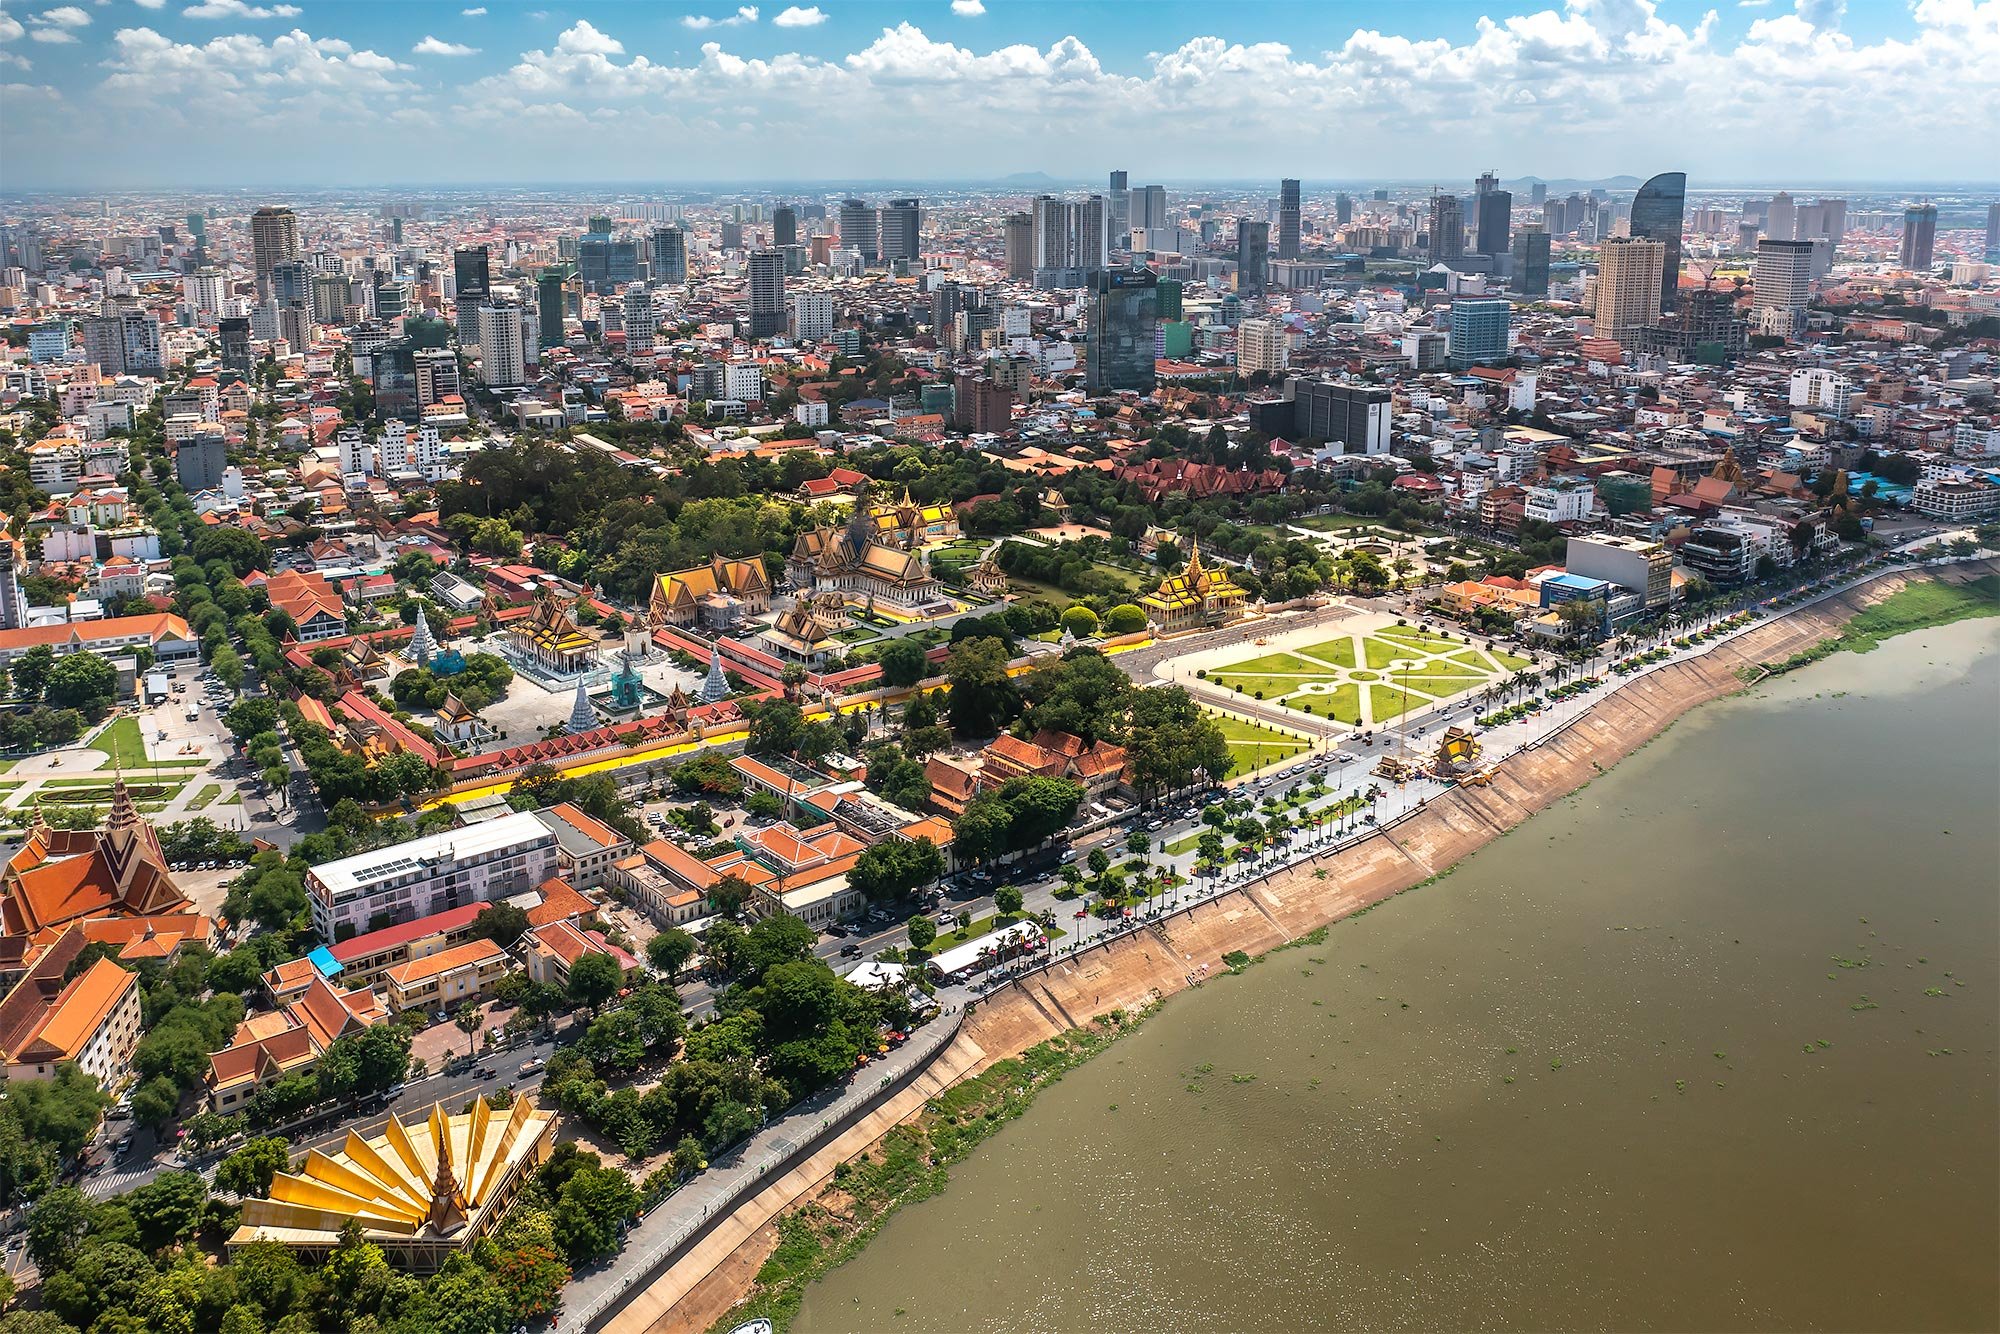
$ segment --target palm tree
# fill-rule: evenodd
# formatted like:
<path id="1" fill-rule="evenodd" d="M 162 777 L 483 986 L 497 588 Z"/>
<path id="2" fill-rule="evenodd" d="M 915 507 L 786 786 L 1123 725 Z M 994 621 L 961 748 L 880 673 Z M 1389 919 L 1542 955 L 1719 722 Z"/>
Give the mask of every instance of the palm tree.
<path id="1" fill-rule="evenodd" d="M 456 1027 L 468 1036 L 468 1057 L 475 1055 L 474 1038 L 482 1026 L 483 1018 L 480 1008 L 476 1004 L 468 1002 L 457 1011 L 453 1021 Z"/>

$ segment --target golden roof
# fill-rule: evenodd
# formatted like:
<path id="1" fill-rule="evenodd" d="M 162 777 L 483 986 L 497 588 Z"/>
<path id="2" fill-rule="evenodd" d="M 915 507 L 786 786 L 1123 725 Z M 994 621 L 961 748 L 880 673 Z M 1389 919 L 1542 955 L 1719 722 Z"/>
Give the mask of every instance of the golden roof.
<path id="1" fill-rule="evenodd" d="M 367 1231 L 407 1236 L 449 1237 L 467 1222 L 475 1223 L 512 1175 L 532 1164 L 542 1138 L 555 1121 L 555 1112 L 539 1110 L 530 1096 L 517 1097 L 503 1120 L 480 1098 L 467 1113 L 447 1114 L 440 1103 L 423 1120 L 407 1123 L 391 1118 L 380 1136 L 365 1140 L 351 1130 L 338 1154 L 310 1150 L 300 1172 L 276 1175 L 268 1198 L 244 1201 L 241 1226 L 231 1243 L 250 1241 L 262 1229 L 280 1229 L 279 1239 L 305 1241 L 297 1232 L 335 1234 L 351 1220 Z"/>

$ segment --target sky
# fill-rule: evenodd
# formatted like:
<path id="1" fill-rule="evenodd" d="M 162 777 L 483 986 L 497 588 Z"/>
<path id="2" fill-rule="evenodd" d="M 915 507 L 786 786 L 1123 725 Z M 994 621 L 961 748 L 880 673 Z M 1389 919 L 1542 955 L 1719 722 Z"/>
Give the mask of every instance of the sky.
<path id="1" fill-rule="evenodd" d="M 1993 180 L 2000 177 L 2000 0 L 1205 0 L 820 0 L 812 5 L 484 0 L 0 0 L 0 190 L 627 182 L 638 185 L 829 180 L 990 180 L 1025 171 L 1093 181 L 1120 167 L 1135 180 L 1458 180 L 1492 167 L 1504 177 L 1594 178 L 1684 169 L 1694 190 L 1709 182 Z"/>

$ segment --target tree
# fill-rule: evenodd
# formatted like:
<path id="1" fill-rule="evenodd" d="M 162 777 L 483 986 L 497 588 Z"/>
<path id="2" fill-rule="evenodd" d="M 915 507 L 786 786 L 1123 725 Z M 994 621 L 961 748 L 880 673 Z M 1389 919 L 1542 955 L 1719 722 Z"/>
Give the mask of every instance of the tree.
<path id="1" fill-rule="evenodd" d="M 567 991 L 572 1001 L 593 1011 L 616 994 L 623 982 L 623 970 L 613 956 L 601 951 L 594 951 L 579 958 L 570 970 Z"/>
<path id="2" fill-rule="evenodd" d="M 899 897 L 935 880 L 944 873 L 945 865 L 943 855 L 928 837 L 913 840 L 886 839 L 863 851 L 849 872 L 848 884 L 876 902 Z"/>
<path id="3" fill-rule="evenodd" d="M 190 1171 L 174 1170 L 161 1173 L 148 1183 L 124 1196 L 123 1201 L 137 1224 L 141 1240 L 148 1250 L 158 1250 L 192 1234 L 208 1196 L 208 1187 L 200 1176 Z"/>
<path id="4" fill-rule="evenodd" d="M 1114 636 L 1129 634 L 1144 630 L 1147 624 L 1145 613 L 1136 605 L 1127 603 L 1113 606 L 1105 613 L 1102 622 L 1103 634 Z"/>
<path id="5" fill-rule="evenodd" d="M 454 1026 L 468 1036 L 468 1056 L 475 1055 L 475 1050 L 473 1040 L 483 1025 L 484 1019 L 481 1007 L 474 1003 L 468 1002 L 460 1007 L 453 1017 Z"/>
<path id="6" fill-rule="evenodd" d="M 906 637 L 892 640 L 878 652 L 877 661 L 881 669 L 884 683 L 892 687 L 902 688 L 915 685 L 929 674 L 930 666 L 924 648 L 914 640 Z"/>
<path id="7" fill-rule="evenodd" d="M 52 648 L 46 645 L 39 645 L 30 649 L 13 662 L 11 672 L 15 690 L 21 700 L 30 703 L 40 700 L 56 660 Z"/>
<path id="8" fill-rule="evenodd" d="M 766 789 L 759 789 L 748 796 L 744 803 L 746 812 L 752 817 L 775 820 L 783 815 L 783 803 L 777 796 Z"/>
<path id="9" fill-rule="evenodd" d="M 639 1196 L 625 1173 L 616 1169 L 584 1165 L 576 1170 L 563 1185 L 551 1222 L 552 1240 L 572 1265 L 584 1264 L 607 1256 L 614 1252 L 621 1227 L 638 1212 Z"/>
<path id="10" fill-rule="evenodd" d="M 210 659 L 210 667 L 219 682 L 232 692 L 240 689 L 244 681 L 245 671 L 241 656 L 227 643 L 218 646 Z"/>
<path id="11" fill-rule="evenodd" d="M 1004 641 L 988 637 L 957 642 L 946 661 L 945 674 L 951 686 L 947 704 L 952 730 L 961 738 L 988 737 L 1018 712 L 1019 697 L 1006 671 L 1008 655 Z"/>
<path id="12" fill-rule="evenodd" d="M 227 562 L 236 576 L 241 578 L 266 565 L 268 558 L 263 544 L 255 535 L 240 527 L 220 525 L 204 530 L 195 537 L 190 552 L 198 563 L 206 565 L 209 561 L 219 559 Z"/>
<path id="13" fill-rule="evenodd" d="M 508 1298 L 514 1320 L 526 1324 L 536 1324 L 552 1317 L 560 1305 L 560 1293 L 573 1272 L 552 1247 L 537 1242 L 503 1253 L 493 1267 L 495 1283 Z"/>
<path id="14" fill-rule="evenodd" d="M 110 708 L 116 697 L 117 673 L 109 660 L 94 653 L 76 652 L 59 658 L 48 673 L 41 695 L 50 707 L 75 709 L 93 720 L 100 717 Z"/>
<path id="15" fill-rule="evenodd" d="M 1098 616 L 1088 607 L 1078 604 L 1068 608 L 1062 613 L 1061 622 L 1063 628 L 1076 638 L 1090 638 L 1098 633 L 1100 622 Z"/>
<path id="16" fill-rule="evenodd" d="M 726 975 L 736 972 L 742 961 L 746 934 L 738 924 L 726 918 L 712 924 L 702 937 L 702 952 L 709 965 L 716 971 Z"/>
<path id="17" fill-rule="evenodd" d="M 243 1197 L 266 1197 L 276 1174 L 289 1171 L 291 1158 L 289 1141 L 281 1137 L 263 1137 L 249 1140 L 244 1146 L 228 1156 L 218 1165 L 215 1177 L 215 1187 Z"/>
<path id="18" fill-rule="evenodd" d="M 157 1075 L 144 1081 L 132 1093 L 131 1108 L 134 1118 L 143 1125 L 157 1129 L 172 1121 L 177 1113 L 180 1093 L 174 1082 L 163 1075 Z"/>
<path id="19" fill-rule="evenodd" d="M 912 948 L 920 951 L 927 950 L 935 942 L 938 933 L 935 923 L 927 916 L 920 913 L 911 916 L 907 924 L 908 939 Z"/>
<path id="20" fill-rule="evenodd" d="M 755 923 L 745 935 L 740 965 L 751 980 L 760 979 L 771 969 L 784 963 L 807 960 L 818 934 L 802 921 L 788 914 L 774 914 Z"/>
<path id="21" fill-rule="evenodd" d="M 239 742 L 247 743 L 252 737 L 265 733 L 274 733 L 278 719 L 278 708 L 273 700 L 266 698 L 252 698 L 238 701 L 222 716 L 224 724 Z"/>
<path id="22" fill-rule="evenodd" d="M 492 940 L 503 949 L 510 948 L 530 926 L 527 912 L 518 906 L 507 902 L 494 902 L 480 909 L 473 922 L 474 936 Z"/>
<path id="23" fill-rule="evenodd" d="M 88 1232 L 94 1206 L 79 1189 L 67 1185 L 52 1187 L 37 1200 L 28 1216 L 26 1245 L 39 1270 L 45 1274 L 66 1266 Z"/>
<path id="24" fill-rule="evenodd" d="M 1001 885 L 994 894 L 996 908 L 1001 915 L 1011 918 L 1021 913 L 1024 902 L 1024 895 L 1016 885 Z"/>
<path id="25" fill-rule="evenodd" d="M 694 955 L 698 947 L 695 938 L 686 932 L 673 927 L 655 934 L 647 944 L 647 956 L 652 965 L 667 975 L 670 982 L 677 982 L 680 971 Z"/>

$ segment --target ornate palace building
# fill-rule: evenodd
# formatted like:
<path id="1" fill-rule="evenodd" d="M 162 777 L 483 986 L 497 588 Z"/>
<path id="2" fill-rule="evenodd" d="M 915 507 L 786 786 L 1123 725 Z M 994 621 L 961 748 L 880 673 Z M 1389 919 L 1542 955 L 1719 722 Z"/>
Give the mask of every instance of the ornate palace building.
<path id="1" fill-rule="evenodd" d="M 593 659 L 597 641 L 580 629 L 569 612 L 553 593 L 544 592 L 537 598 L 531 615 L 506 627 L 505 634 L 508 651 L 519 662 L 530 664 L 546 677 L 571 677 L 592 671 L 596 666 Z"/>
<path id="2" fill-rule="evenodd" d="M 948 609 L 951 605 L 922 551 L 923 528 L 896 526 L 884 533 L 873 512 L 858 511 L 845 528 L 830 527 L 801 531 L 787 565 L 787 580 L 800 595 L 833 592 L 844 595 L 850 603 L 885 603 L 907 614 L 919 614 L 932 607 Z"/>
<path id="3" fill-rule="evenodd" d="M 771 588 L 760 557 L 727 560 L 717 554 L 708 565 L 658 575 L 649 603 L 649 619 L 654 626 L 686 626 L 695 624 L 722 629 L 736 628 L 745 618 L 760 614 L 769 608 Z"/>
<path id="4" fill-rule="evenodd" d="M 1140 605 L 1160 633 L 1170 633 L 1216 625 L 1234 619 L 1243 614 L 1248 595 L 1222 568 L 1210 569 L 1202 564 L 1198 541 L 1192 545 L 1187 565 L 1181 572 L 1164 579 L 1154 592 L 1140 599 Z"/>

